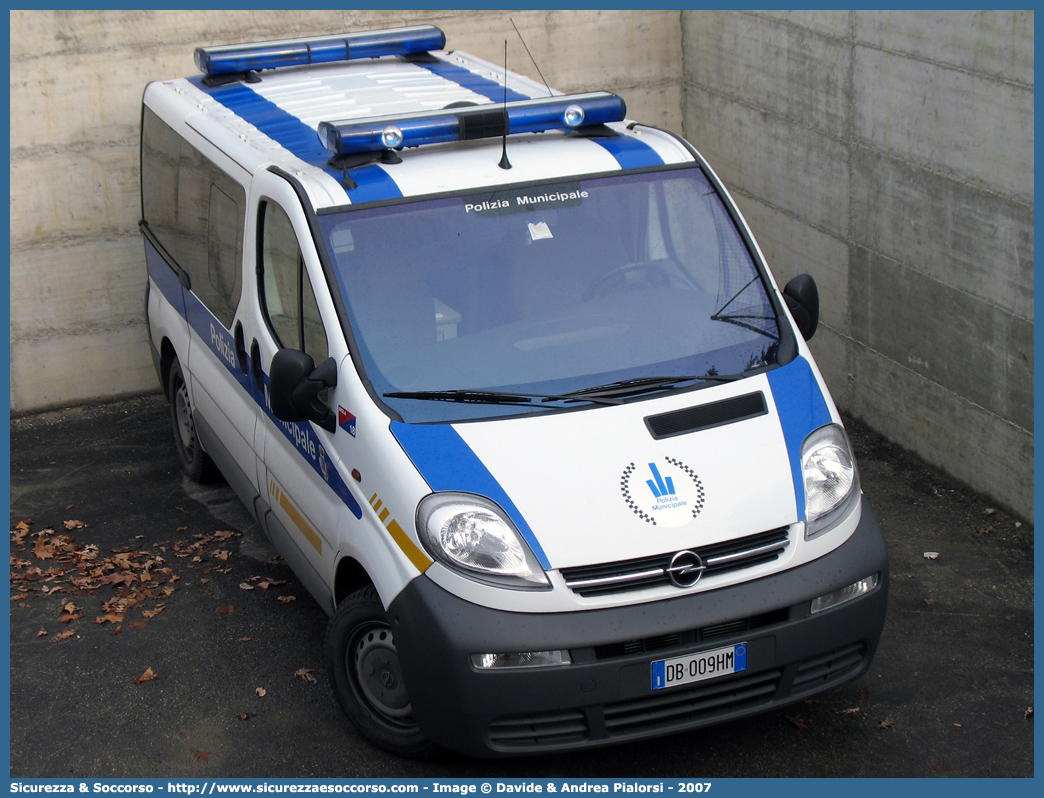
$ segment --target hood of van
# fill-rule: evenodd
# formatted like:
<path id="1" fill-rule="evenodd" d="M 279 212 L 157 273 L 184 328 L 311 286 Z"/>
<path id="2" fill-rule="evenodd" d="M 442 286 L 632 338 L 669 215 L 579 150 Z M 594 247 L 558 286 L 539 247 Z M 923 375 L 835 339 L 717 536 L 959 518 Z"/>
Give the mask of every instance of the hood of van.
<path id="1" fill-rule="evenodd" d="M 787 366 L 730 384 L 623 405 L 451 425 L 392 424 L 392 430 L 433 491 L 453 490 L 481 494 L 497 502 L 510 516 L 545 568 L 556 569 L 627 559 L 697 547 L 783 527 L 802 519 L 804 511 L 799 459 L 801 443 L 810 431 L 830 421 L 832 414 L 808 362 L 800 358 Z"/>

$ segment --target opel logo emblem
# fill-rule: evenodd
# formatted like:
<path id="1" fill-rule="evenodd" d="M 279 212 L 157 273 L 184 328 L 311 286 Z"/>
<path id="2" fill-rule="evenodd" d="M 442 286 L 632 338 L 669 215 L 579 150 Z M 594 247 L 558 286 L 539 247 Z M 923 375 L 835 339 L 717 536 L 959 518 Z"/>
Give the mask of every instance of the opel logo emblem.
<path id="1" fill-rule="evenodd" d="M 699 555 L 692 551 L 686 550 L 676 553 L 672 558 L 667 573 L 671 583 L 680 588 L 686 588 L 694 586 L 700 579 L 706 567 Z"/>

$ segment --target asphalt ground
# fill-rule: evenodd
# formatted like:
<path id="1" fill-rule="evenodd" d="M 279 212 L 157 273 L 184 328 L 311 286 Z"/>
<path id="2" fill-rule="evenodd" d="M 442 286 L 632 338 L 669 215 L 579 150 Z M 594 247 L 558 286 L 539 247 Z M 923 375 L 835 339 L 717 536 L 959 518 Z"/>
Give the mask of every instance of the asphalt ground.
<path id="1" fill-rule="evenodd" d="M 356 735 L 336 705 L 321 661 L 326 619 L 226 485 L 198 486 L 182 476 L 174 452 L 166 403 L 155 395 L 13 419 L 11 426 L 10 774 L 12 778 L 453 777 L 547 778 L 666 777 L 1030 777 L 1033 772 L 1033 529 L 932 470 L 859 424 L 848 423 L 863 482 L 888 539 L 892 577 L 888 618 L 877 657 L 867 675 L 818 700 L 750 719 L 660 739 L 583 753 L 484 762 L 448 753 L 426 763 L 400 759 L 373 748 Z M 75 563 L 85 558 L 116 565 L 94 581 L 74 583 Z"/>

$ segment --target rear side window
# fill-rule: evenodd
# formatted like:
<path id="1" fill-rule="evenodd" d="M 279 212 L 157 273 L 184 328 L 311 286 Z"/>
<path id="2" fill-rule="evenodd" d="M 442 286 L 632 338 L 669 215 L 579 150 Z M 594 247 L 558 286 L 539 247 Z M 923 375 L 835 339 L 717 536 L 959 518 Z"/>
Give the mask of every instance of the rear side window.
<path id="1" fill-rule="evenodd" d="M 142 210 L 144 220 L 176 265 L 188 274 L 192 291 L 226 328 L 230 328 L 240 298 L 241 286 L 240 267 L 245 207 L 245 191 L 239 184 L 208 160 L 146 107 L 143 116 L 141 160 Z"/>

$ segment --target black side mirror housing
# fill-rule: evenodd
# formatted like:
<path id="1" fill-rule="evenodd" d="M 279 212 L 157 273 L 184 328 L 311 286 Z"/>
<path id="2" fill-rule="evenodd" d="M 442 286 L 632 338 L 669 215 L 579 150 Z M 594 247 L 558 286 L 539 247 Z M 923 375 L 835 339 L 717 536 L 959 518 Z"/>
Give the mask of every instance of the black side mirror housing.
<path id="1" fill-rule="evenodd" d="M 269 382 L 269 395 L 272 412 L 279 420 L 295 422 L 311 420 L 330 432 L 336 431 L 336 415 L 318 396 L 326 388 L 336 386 L 337 377 L 336 361 L 330 357 L 316 368 L 312 357 L 305 352 L 289 349 L 283 349 L 276 352 L 271 363 Z"/>
<path id="2" fill-rule="evenodd" d="M 818 325 L 820 307 L 818 289 L 814 280 L 809 274 L 800 274 L 788 282 L 783 291 L 784 298 L 799 330 L 806 341 L 810 340 L 816 332 Z"/>

